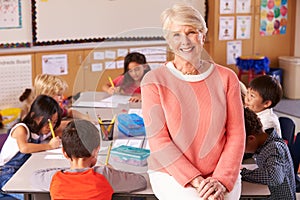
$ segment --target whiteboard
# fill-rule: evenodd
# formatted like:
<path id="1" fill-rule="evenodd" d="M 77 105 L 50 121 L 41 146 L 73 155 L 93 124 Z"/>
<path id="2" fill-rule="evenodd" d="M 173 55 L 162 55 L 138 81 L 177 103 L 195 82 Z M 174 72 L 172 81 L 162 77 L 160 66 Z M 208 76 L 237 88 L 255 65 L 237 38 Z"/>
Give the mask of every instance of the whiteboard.
<path id="1" fill-rule="evenodd" d="M 175 3 L 180 2 L 185 2 L 191 4 L 201 12 L 204 17 L 205 11 L 205 0 L 35 0 L 33 4 L 34 15 L 33 20 L 33 40 L 34 44 L 51 44 L 74 41 L 89 41 L 95 39 L 113 39 L 132 38 L 136 39 L 140 38 L 144 39 L 161 38 L 162 34 L 160 19 L 161 12 Z"/>

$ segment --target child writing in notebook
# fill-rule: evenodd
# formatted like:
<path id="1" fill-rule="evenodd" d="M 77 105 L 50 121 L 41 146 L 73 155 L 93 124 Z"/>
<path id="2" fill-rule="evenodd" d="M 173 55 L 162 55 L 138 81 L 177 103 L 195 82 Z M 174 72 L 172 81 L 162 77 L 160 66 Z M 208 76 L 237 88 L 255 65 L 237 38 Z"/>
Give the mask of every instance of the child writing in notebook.
<path id="1" fill-rule="evenodd" d="M 245 152 L 250 153 L 254 153 L 254 157 L 256 161 L 258 168 L 252 170 L 244 168 L 241 170 L 242 180 L 257 183 L 268 185 L 271 195 L 268 199 L 284 199 L 295 200 L 296 198 L 295 194 L 296 190 L 294 172 L 293 164 L 291 156 L 288 148 L 283 139 L 279 137 L 274 128 L 263 130 L 262 125 L 258 116 L 254 112 L 247 108 L 245 108 L 244 113 L 246 136 L 246 147 Z"/>
<path id="2" fill-rule="evenodd" d="M 146 58 L 143 54 L 136 52 L 132 52 L 127 54 L 124 60 L 124 70 L 123 74 L 119 76 L 102 87 L 103 91 L 104 91 L 112 95 L 113 94 L 118 93 L 128 95 L 132 95 L 132 98 L 128 101 L 133 102 L 137 102 L 141 100 L 140 93 L 141 95 L 140 83 L 145 74 L 149 71 L 150 71 L 150 67 L 147 64 Z"/>
<path id="3" fill-rule="evenodd" d="M 55 130 L 60 124 L 61 122 L 61 110 L 57 102 L 52 98 L 48 96 L 44 95 L 40 95 L 35 99 L 30 108 L 29 112 L 21 122 L 12 127 L 10 131 L 9 135 L 2 148 L 0 156 L 0 188 L 4 187 L 3 186 L 24 163 L 30 157 L 31 153 L 36 152 L 52 149 L 58 148 L 60 144 L 60 140 L 58 136 L 51 139 L 48 143 L 41 143 L 41 136 L 50 132 L 49 124 L 48 120 L 49 118 Z"/>
<path id="4" fill-rule="evenodd" d="M 116 170 L 106 165 L 95 166 L 97 162 L 98 152 L 100 148 L 100 137 L 98 129 L 90 122 L 86 120 L 76 120 L 72 120 L 63 131 L 62 137 L 63 155 L 70 161 L 70 168 L 62 168 L 42 169 L 35 172 L 31 178 L 31 181 L 35 188 L 38 188 L 46 191 L 50 191 L 51 199 L 81 199 L 92 200 L 97 199 L 106 200 L 110 200 L 113 193 L 127 192 L 126 193 L 145 189 L 147 185 L 145 178 L 141 175 L 133 173 Z"/>
<path id="5" fill-rule="evenodd" d="M 270 128 L 275 128 L 277 133 L 281 138 L 281 132 L 279 120 L 277 116 L 273 111 L 273 109 L 281 99 L 283 94 L 281 86 L 278 80 L 274 77 L 267 75 L 263 75 L 255 78 L 251 81 L 249 85 L 248 90 L 244 99 L 245 107 L 249 108 L 257 114 L 260 119 L 263 126 L 263 130 Z"/>

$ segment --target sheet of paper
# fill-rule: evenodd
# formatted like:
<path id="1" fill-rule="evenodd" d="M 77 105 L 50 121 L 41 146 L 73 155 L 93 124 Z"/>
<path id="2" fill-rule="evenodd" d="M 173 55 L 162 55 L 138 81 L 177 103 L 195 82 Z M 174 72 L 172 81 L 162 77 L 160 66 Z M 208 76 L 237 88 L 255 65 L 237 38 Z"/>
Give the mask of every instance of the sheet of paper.
<path id="1" fill-rule="evenodd" d="M 117 103 L 113 102 L 108 102 L 110 101 L 105 102 L 101 101 L 97 102 L 89 101 L 81 101 L 79 102 L 74 104 L 73 106 L 76 107 L 98 107 L 102 108 L 100 107 L 109 108 L 116 108 L 118 106 Z"/>
<path id="2" fill-rule="evenodd" d="M 60 159 L 66 159 L 62 154 L 58 155 L 60 154 L 53 154 L 49 155 L 47 155 L 46 154 L 45 159 L 53 160 Z"/>
<path id="3" fill-rule="evenodd" d="M 62 154 L 62 148 L 56 148 L 58 149 L 46 150 L 47 153 L 49 153 Z"/>
<path id="4" fill-rule="evenodd" d="M 128 114 L 132 114 L 133 113 L 139 115 L 140 117 L 144 117 L 142 115 L 142 109 L 136 108 L 132 108 L 128 110 Z"/>
<path id="5" fill-rule="evenodd" d="M 127 145 L 129 140 L 127 139 L 118 139 L 114 141 L 113 146 L 112 148 L 116 148 L 122 145 Z"/>
<path id="6" fill-rule="evenodd" d="M 143 144 L 144 140 L 142 139 L 130 139 L 127 144 L 127 145 L 132 147 L 143 148 Z"/>
<path id="7" fill-rule="evenodd" d="M 101 102 L 105 103 L 120 104 L 126 104 L 128 103 L 130 98 L 131 98 L 131 96 L 121 95 L 113 95 L 109 97 L 101 100 Z"/>
<path id="8" fill-rule="evenodd" d="M 59 54 L 55 55 L 43 55 L 42 58 L 42 73 L 45 74 L 60 75 L 64 75 L 68 74 L 68 59 L 67 54 Z"/>

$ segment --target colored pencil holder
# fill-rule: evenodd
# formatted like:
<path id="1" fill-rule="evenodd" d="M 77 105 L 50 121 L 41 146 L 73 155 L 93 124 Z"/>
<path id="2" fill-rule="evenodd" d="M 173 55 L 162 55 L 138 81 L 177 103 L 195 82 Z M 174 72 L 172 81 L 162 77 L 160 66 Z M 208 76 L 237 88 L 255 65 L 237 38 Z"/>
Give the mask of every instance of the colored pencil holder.
<path id="1" fill-rule="evenodd" d="M 114 124 L 115 123 L 110 120 L 102 120 L 102 123 L 99 123 L 100 127 L 101 135 L 103 141 L 108 141 L 113 140 Z"/>

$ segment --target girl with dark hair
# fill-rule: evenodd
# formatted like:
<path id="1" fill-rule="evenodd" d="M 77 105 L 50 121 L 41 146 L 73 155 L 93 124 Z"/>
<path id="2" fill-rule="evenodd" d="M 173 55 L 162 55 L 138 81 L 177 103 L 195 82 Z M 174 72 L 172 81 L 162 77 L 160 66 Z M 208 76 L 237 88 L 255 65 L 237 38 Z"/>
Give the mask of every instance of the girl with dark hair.
<path id="1" fill-rule="evenodd" d="M 141 100 L 140 96 L 141 92 L 140 85 L 142 79 L 147 72 L 151 70 L 148 64 L 144 55 L 140 53 L 136 52 L 132 52 L 128 54 L 127 54 L 124 61 L 124 70 L 123 74 L 114 79 L 112 82 L 107 84 L 102 87 L 103 90 L 111 95 L 117 93 L 127 95 L 132 95 L 131 102 L 136 102 Z"/>
<path id="2" fill-rule="evenodd" d="M 29 112 L 21 122 L 16 124 L 10 131 L 9 135 L 1 151 L 0 158 L 0 188 L 4 187 L 3 186 L 24 163 L 30 157 L 31 153 L 36 152 L 52 149 L 58 148 L 60 144 L 60 140 L 58 136 L 52 139 L 47 143 L 41 143 L 43 140 L 43 135 L 49 134 L 50 130 L 48 120 L 49 118 L 52 124 L 53 124 L 54 130 L 60 125 L 61 121 L 61 110 L 57 102 L 52 98 L 48 96 L 44 95 L 39 95 L 35 100 L 30 108 Z M 1 195 L 5 196 L 4 194 L 0 194 Z"/>

